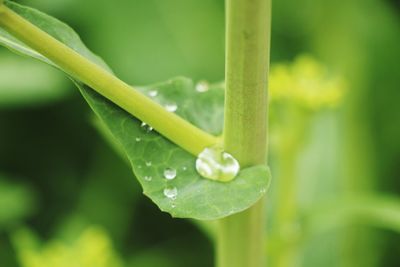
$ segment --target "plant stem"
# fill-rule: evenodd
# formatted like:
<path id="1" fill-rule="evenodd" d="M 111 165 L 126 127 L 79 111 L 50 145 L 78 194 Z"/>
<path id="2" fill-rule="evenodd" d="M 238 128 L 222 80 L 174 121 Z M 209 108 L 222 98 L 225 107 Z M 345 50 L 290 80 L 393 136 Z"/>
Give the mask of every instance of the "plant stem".
<path id="1" fill-rule="evenodd" d="M 225 150 L 234 155 L 239 161 L 242 167 L 258 164 L 265 164 L 267 157 L 267 82 L 269 59 L 271 0 L 227 0 L 226 5 L 227 18 L 226 51 L 226 89 L 225 110 L 224 143 Z M 264 239 L 265 221 L 264 217 L 265 211 L 264 198 L 252 207 L 241 213 L 230 216 L 219 221 L 217 254 L 217 267 L 259 267 L 264 266 L 264 256 L 265 252 Z"/>
<path id="2" fill-rule="evenodd" d="M 288 113 L 283 117 L 289 117 L 289 114 L 295 114 L 296 118 L 292 121 L 285 121 L 282 134 L 280 136 L 281 141 L 277 147 L 276 156 L 280 165 L 278 169 L 281 170 L 279 174 L 277 201 L 277 211 L 275 215 L 274 224 L 280 237 L 287 245 L 283 246 L 274 256 L 273 262 L 275 267 L 283 267 L 298 266 L 299 258 L 300 253 L 298 243 L 291 241 L 298 239 L 300 235 L 300 229 L 298 228 L 299 220 L 298 216 L 299 211 L 297 190 L 298 186 L 298 181 L 296 175 L 297 160 L 302 147 L 304 146 L 303 140 L 306 140 L 306 136 L 309 128 L 309 115 L 298 109 L 291 106 L 287 106 L 284 111 Z"/>
<path id="3" fill-rule="evenodd" d="M 167 111 L 164 107 L 142 94 L 110 73 L 84 57 L 17 14 L 6 6 L 0 2 L 0 26 L 16 37 L 30 47 L 49 59 L 72 77 L 84 83 L 134 116 L 150 125 L 161 134 L 184 149 L 196 156 L 206 147 L 216 144 L 219 139 L 201 130 L 175 114 Z"/>
<path id="4" fill-rule="evenodd" d="M 291 146 L 287 147 L 286 146 L 277 153 L 281 163 L 279 177 L 278 192 L 277 211 L 275 215 L 277 230 L 283 240 L 290 240 L 296 237 L 295 229 L 292 228 L 296 222 L 297 208 L 296 202 L 297 192 L 297 181 L 295 176 L 296 158 L 297 155 L 296 150 L 297 145 Z M 273 262 L 275 267 L 285 267 L 296 266 L 297 255 L 298 253 L 297 244 L 291 244 L 283 247 L 276 253 Z"/>

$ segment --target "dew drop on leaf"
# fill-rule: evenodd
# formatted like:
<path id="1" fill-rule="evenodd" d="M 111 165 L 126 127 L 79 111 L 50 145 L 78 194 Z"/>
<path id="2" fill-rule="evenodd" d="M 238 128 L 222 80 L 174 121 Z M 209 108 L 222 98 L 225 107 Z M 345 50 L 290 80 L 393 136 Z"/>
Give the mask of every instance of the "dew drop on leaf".
<path id="1" fill-rule="evenodd" d="M 146 132 L 148 133 L 152 131 L 153 129 L 154 128 L 144 122 L 142 122 L 141 125 L 142 129 Z"/>
<path id="2" fill-rule="evenodd" d="M 135 139 L 136 142 L 140 142 L 141 140 L 141 138 L 137 137 Z"/>
<path id="3" fill-rule="evenodd" d="M 178 192 L 177 188 L 175 187 L 169 187 L 165 188 L 163 192 L 166 197 L 170 199 L 175 200 L 177 198 Z"/>
<path id="4" fill-rule="evenodd" d="M 229 181 L 236 177 L 236 176 L 240 170 L 240 166 L 237 160 L 230 154 L 224 151 L 220 146 L 214 146 L 205 148 L 198 156 L 196 160 L 196 170 L 202 177 L 207 178 L 212 180 L 223 181 Z"/>
<path id="5" fill-rule="evenodd" d="M 196 91 L 201 93 L 205 92 L 209 90 L 209 85 L 207 81 L 199 81 L 196 85 L 195 87 Z"/>
<path id="6" fill-rule="evenodd" d="M 146 163 L 145 161 L 145 165 L 148 167 L 152 166 L 152 162 L 151 161 L 147 161 Z"/>
<path id="7" fill-rule="evenodd" d="M 175 169 L 171 168 L 166 168 L 164 171 L 164 176 L 167 180 L 171 180 L 175 178 L 176 178 L 177 173 Z"/>
<path id="8" fill-rule="evenodd" d="M 147 181 L 151 181 L 152 180 L 152 176 L 144 176 L 144 179 Z"/>
<path id="9" fill-rule="evenodd" d="M 165 109 L 170 112 L 175 112 L 178 108 L 178 107 L 176 103 L 168 103 L 164 105 Z"/>

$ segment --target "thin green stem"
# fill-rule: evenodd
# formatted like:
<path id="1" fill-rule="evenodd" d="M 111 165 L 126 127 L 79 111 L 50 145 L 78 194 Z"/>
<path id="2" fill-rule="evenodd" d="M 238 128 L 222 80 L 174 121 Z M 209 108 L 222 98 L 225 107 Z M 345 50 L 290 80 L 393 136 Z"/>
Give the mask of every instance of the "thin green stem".
<path id="1" fill-rule="evenodd" d="M 288 239 L 291 240 L 295 234 L 296 229 L 291 228 L 295 226 L 297 213 L 296 197 L 297 195 L 297 183 L 295 175 L 296 159 L 297 154 L 295 146 L 287 149 L 283 149 L 278 153 L 281 164 L 279 169 L 282 171 L 279 176 L 277 209 L 276 218 L 276 226 L 280 235 L 284 240 Z M 274 266 L 279 267 L 297 266 L 295 263 L 297 259 L 298 250 L 296 245 L 288 245 L 281 248 L 275 256 L 274 262 Z"/>
<path id="2" fill-rule="evenodd" d="M 226 86 L 224 144 L 225 149 L 238 159 L 242 167 L 258 164 L 265 164 L 267 157 L 267 80 L 269 61 L 269 56 L 271 5 L 271 0 L 227 0 L 226 5 L 227 16 L 226 57 Z M 230 216 L 219 221 L 217 254 L 217 267 L 259 267 L 264 266 L 264 256 L 265 252 L 264 239 L 265 221 L 264 217 L 265 211 L 264 198 L 255 205 L 242 213 Z"/>
<path id="3" fill-rule="evenodd" d="M 297 199 L 298 177 L 296 177 L 297 160 L 300 152 L 304 145 L 303 140 L 307 140 L 306 136 L 309 128 L 309 114 L 293 106 L 286 106 L 285 111 L 287 114 L 283 117 L 295 116 L 295 119 L 291 121 L 282 121 L 284 131 L 280 136 L 282 142 L 279 142 L 276 151 L 277 162 L 279 162 L 279 175 L 277 201 L 276 203 L 277 209 L 274 220 L 274 224 L 277 232 L 282 240 L 296 240 L 300 234 L 298 226 L 299 220 L 299 208 Z M 285 246 L 281 247 L 278 252 L 274 254 L 273 262 L 275 267 L 283 267 L 296 266 L 299 258 L 300 253 L 298 244 L 289 242 Z"/>
<path id="4" fill-rule="evenodd" d="M 197 156 L 205 147 L 213 145 L 219 142 L 217 138 L 201 130 L 175 114 L 167 111 L 164 107 L 160 105 L 133 88 L 102 68 L 87 59 L 20 16 L 4 5 L 0 4 L 0 26 L 16 37 L 30 47 L 49 59 L 74 78 L 84 83 L 134 116 L 150 125 L 160 133 L 170 140 L 189 152 Z"/>

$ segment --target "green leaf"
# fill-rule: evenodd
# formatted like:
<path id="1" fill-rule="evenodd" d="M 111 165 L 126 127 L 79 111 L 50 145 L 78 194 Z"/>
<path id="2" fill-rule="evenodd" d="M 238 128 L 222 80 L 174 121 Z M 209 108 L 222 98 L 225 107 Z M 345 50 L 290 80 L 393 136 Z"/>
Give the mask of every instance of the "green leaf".
<path id="1" fill-rule="evenodd" d="M 81 91 L 88 103 L 124 149 L 136 175 L 143 188 L 144 193 L 164 211 L 169 212 L 173 217 L 192 218 L 206 220 L 211 220 L 223 217 L 245 210 L 259 200 L 265 193 L 270 181 L 270 175 L 268 167 L 263 165 L 242 169 L 236 178 L 228 183 L 222 183 L 202 178 L 195 170 L 195 157 L 163 137 L 154 131 L 147 132 L 140 124 L 143 123 L 78 81 L 74 81 Z M 153 99 L 163 105 L 174 103 L 178 108 L 176 113 L 204 130 L 214 134 L 220 134 L 222 130 L 224 93 L 220 86 L 211 86 L 207 92 L 197 93 L 191 80 L 184 78 L 176 78 L 166 82 L 144 87 L 137 88 L 145 94 L 157 89 L 158 95 Z M 66 25 L 40 12 L 7 1 L 7 6 L 90 60 L 108 69 L 104 62 L 87 49 L 73 30 Z M 0 43 L 23 54 L 31 56 L 53 65 L 53 63 L 8 35 L 0 31 Z M 165 179 L 163 173 L 168 167 L 177 170 L 177 177 L 172 180 Z M 172 189 L 177 194 L 175 199 L 166 197 L 165 189 Z"/>
<path id="2" fill-rule="evenodd" d="M 333 229 L 354 224 L 357 224 L 376 227 L 391 230 L 400 233 L 400 198 L 398 197 L 385 195 L 353 195 L 355 196 L 338 197 L 333 200 L 323 202 L 311 208 L 304 216 L 306 227 L 314 234 L 324 232 Z"/>
<path id="3" fill-rule="evenodd" d="M 245 209 L 251 205 L 263 195 L 268 185 L 269 172 L 267 166 L 257 166 L 243 169 L 231 183 L 222 183 L 213 181 L 200 177 L 194 168 L 196 158 L 190 154 L 153 131 L 149 132 L 139 125 L 142 123 L 107 101 L 93 91 L 85 91 L 84 95 L 95 111 L 109 128 L 115 137 L 123 146 L 133 167 L 134 172 L 142 185 L 145 194 L 151 198 L 160 208 L 176 217 L 187 217 L 210 220 L 222 217 Z M 145 93 L 155 90 L 159 91 L 156 100 L 162 104 L 171 103 L 178 103 L 177 113 L 186 118 L 191 118 L 191 122 L 202 128 L 207 128 L 211 132 L 217 133 L 221 130 L 223 111 L 223 90 L 219 88 L 211 88 L 207 93 L 197 93 L 191 81 L 184 78 L 177 78 L 167 82 L 140 88 Z M 170 180 L 163 178 L 163 171 L 168 168 L 177 169 L 177 178 Z M 176 187 L 178 194 L 175 200 L 168 199 L 164 194 L 164 189 Z M 210 118 L 210 114 L 214 114 L 214 118 Z M 151 177 L 151 181 L 147 180 Z"/>
<path id="4" fill-rule="evenodd" d="M 359 195 L 337 196 L 332 199 L 325 200 L 321 200 L 316 204 L 310 206 L 301 214 L 299 222 L 299 228 L 290 235 L 282 236 L 282 232 L 276 231 L 272 232 L 268 238 L 268 252 L 272 254 L 278 253 L 288 247 L 298 246 L 302 243 L 306 243 L 318 236 L 328 233 L 335 233 L 335 230 L 341 230 L 347 227 L 354 226 L 364 226 L 393 231 L 400 235 L 400 197 L 381 194 L 373 194 L 365 195 L 361 194 Z M 290 228 L 292 224 L 286 226 Z"/>
<path id="5" fill-rule="evenodd" d="M 71 94 L 70 88 L 66 84 L 65 77 L 57 71 L 50 67 L 31 60 L 26 58 L 19 57 L 9 53 L 0 53 L 0 108 L 11 108 L 31 106 L 35 106 L 59 100 Z"/>
<path id="6" fill-rule="evenodd" d="M 29 215 L 34 211 L 36 204 L 36 199 L 31 189 L 25 186 L 11 183 L 6 180 L 4 176 L 0 174 L 0 228 L 16 222 Z"/>

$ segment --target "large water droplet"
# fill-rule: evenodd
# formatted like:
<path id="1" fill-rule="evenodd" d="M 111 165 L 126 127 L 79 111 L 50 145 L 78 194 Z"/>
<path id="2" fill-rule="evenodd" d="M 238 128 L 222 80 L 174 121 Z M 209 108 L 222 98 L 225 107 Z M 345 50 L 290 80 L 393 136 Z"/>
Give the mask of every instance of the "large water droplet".
<path id="1" fill-rule="evenodd" d="M 163 192 L 166 197 L 170 199 L 175 200 L 177 198 L 178 192 L 177 188 L 175 187 L 169 187 L 165 188 Z"/>
<path id="2" fill-rule="evenodd" d="M 196 91 L 201 93 L 205 92 L 209 90 L 209 85 L 207 81 L 199 81 L 196 85 L 195 87 Z"/>
<path id="3" fill-rule="evenodd" d="M 150 90 L 148 93 L 149 96 L 152 97 L 156 97 L 158 95 L 158 91 L 156 90 Z"/>
<path id="4" fill-rule="evenodd" d="M 176 103 L 168 103 L 164 105 L 165 109 L 170 112 L 175 112 L 178 108 L 178 107 Z"/>
<path id="5" fill-rule="evenodd" d="M 153 127 L 152 127 L 146 123 L 144 122 L 142 122 L 141 125 L 142 129 L 146 132 L 148 133 L 152 131 L 153 129 Z"/>
<path id="6" fill-rule="evenodd" d="M 177 174 L 176 170 L 172 168 L 166 168 L 164 171 L 164 176 L 167 180 L 171 180 L 175 178 Z"/>
<path id="7" fill-rule="evenodd" d="M 230 154 L 226 152 L 219 146 L 205 148 L 198 156 L 196 162 L 196 169 L 199 174 L 204 177 L 210 179 L 220 181 L 229 181 L 233 179 L 238 173 L 240 169 L 240 166 L 237 160 Z"/>

